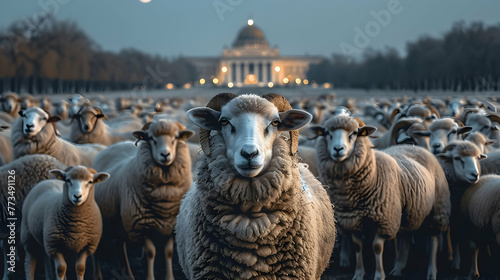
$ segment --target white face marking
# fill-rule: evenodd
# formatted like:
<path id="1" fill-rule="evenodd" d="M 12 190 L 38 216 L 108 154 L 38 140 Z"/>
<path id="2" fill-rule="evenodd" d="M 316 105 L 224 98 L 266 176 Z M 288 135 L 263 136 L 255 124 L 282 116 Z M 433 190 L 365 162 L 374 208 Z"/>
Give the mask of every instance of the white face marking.
<path id="1" fill-rule="evenodd" d="M 455 154 L 457 153 L 452 153 L 453 157 L 452 159 L 455 172 L 457 178 L 463 181 L 466 181 L 470 183 L 474 183 L 478 181 L 480 172 L 479 169 L 479 163 L 477 158 L 469 156 L 465 157 L 461 157 Z"/>
<path id="2" fill-rule="evenodd" d="M 43 128 L 47 123 L 48 118 L 48 114 L 42 110 L 40 109 L 31 109 L 33 110 L 28 110 L 24 111 L 23 122 L 23 134 L 28 137 L 31 137 L 37 135 Z"/>
<path id="3" fill-rule="evenodd" d="M 158 164 L 168 166 L 172 164 L 175 159 L 176 155 L 176 151 L 177 141 L 176 137 L 169 135 L 149 136 L 153 138 L 150 140 L 152 157 Z"/>
<path id="4" fill-rule="evenodd" d="M 78 206 L 82 204 L 87 200 L 91 186 L 92 186 L 92 179 L 86 180 L 79 180 L 67 178 L 66 180 L 66 184 L 68 189 L 68 198 L 71 203 Z"/>
<path id="5" fill-rule="evenodd" d="M 243 113 L 236 116 L 231 116 L 224 107 L 221 112 L 220 120 L 223 125 L 221 130 L 226 146 L 226 156 L 230 162 L 234 165 L 238 173 L 245 177 L 254 177 L 258 175 L 269 166 L 272 155 L 272 148 L 274 141 L 279 133 L 277 127 L 272 124 L 273 120 L 279 119 L 278 111 L 274 108 L 273 112 L 269 117 L 254 113 Z M 224 123 L 227 119 L 227 124 Z"/>
<path id="6" fill-rule="evenodd" d="M 355 141 L 357 138 L 357 131 L 351 132 L 347 131 L 343 129 L 337 129 L 327 134 L 330 134 L 326 136 L 328 149 L 330 153 L 330 157 L 336 162 L 341 162 L 348 158 L 352 153 Z"/>

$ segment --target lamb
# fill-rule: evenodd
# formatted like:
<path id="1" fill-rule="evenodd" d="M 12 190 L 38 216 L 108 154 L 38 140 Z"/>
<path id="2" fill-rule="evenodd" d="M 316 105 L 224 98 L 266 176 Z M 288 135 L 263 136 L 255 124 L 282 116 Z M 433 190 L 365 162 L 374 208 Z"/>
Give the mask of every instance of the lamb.
<path id="1" fill-rule="evenodd" d="M 96 251 L 102 232 L 102 223 L 100 211 L 94 199 L 94 184 L 102 182 L 109 178 L 109 173 L 98 173 L 94 170 L 84 166 L 78 165 L 62 170 L 57 169 L 49 170 L 58 180 L 44 180 L 37 184 L 26 197 L 22 213 L 23 217 L 21 228 L 21 240 L 26 252 L 25 272 L 26 279 L 35 280 L 34 275 L 36 264 L 46 253 L 55 263 L 56 278 L 61 280 L 65 278 L 68 267 L 66 260 L 76 258 L 75 267 L 77 278 L 83 280 L 87 257 Z"/>
<path id="2" fill-rule="evenodd" d="M 453 251 L 453 255 L 452 268 L 456 270 L 460 269 L 460 258 L 459 245 L 466 240 L 462 233 L 467 231 L 467 225 L 464 224 L 464 220 L 460 210 L 460 203 L 462 199 L 464 191 L 472 184 L 476 182 L 481 174 L 480 165 L 480 161 L 486 158 L 474 144 L 469 141 L 452 141 L 443 149 L 442 153 L 437 155 L 446 177 L 449 186 L 451 206 L 450 225 L 451 240 Z"/>
<path id="3" fill-rule="evenodd" d="M 48 113 L 37 107 L 34 107 L 20 112 L 21 118 L 17 119 L 12 128 L 11 140 L 14 158 L 18 158 L 23 155 L 30 154 L 49 154 L 68 166 L 80 164 L 90 166 L 97 153 L 105 149 L 106 146 L 99 144 L 73 144 L 56 136 L 55 122 L 60 119 L 57 117 L 49 117 Z"/>
<path id="4" fill-rule="evenodd" d="M 112 145 L 98 155 L 93 163 L 93 167 L 110 173 L 113 177 L 101 185 L 96 191 L 96 200 L 101 210 L 105 226 L 102 240 L 116 239 L 117 252 L 121 267 L 128 277 L 133 277 L 126 255 L 125 246 L 126 242 L 138 243 L 144 246 L 144 250 L 147 257 L 147 279 L 154 279 L 154 261 L 157 247 L 162 246 L 166 255 L 166 279 L 173 279 L 172 261 L 173 247 L 173 232 L 182 196 L 188 191 L 191 185 L 191 162 L 188 147 L 184 141 L 194 133 L 185 129 L 182 125 L 174 121 L 162 119 L 145 125 L 142 130 L 134 131 L 133 134 L 141 144 L 137 149 L 132 142 L 122 142 Z M 102 280 L 102 275 L 98 274 L 98 278 Z"/>
<path id="5" fill-rule="evenodd" d="M 436 155 L 442 152 L 443 148 L 450 142 L 458 139 L 459 135 L 464 134 L 472 130 L 472 127 L 464 126 L 460 126 L 454 119 L 448 118 L 442 119 L 437 119 L 432 122 L 429 126 L 429 131 L 430 135 L 429 142 L 430 148 L 432 153 Z"/>
<path id="6" fill-rule="evenodd" d="M 13 211 L 16 215 L 19 226 L 21 221 L 21 215 L 23 202 L 26 196 L 35 184 L 42 180 L 49 178 L 48 170 L 55 169 L 65 169 L 66 166 L 54 158 L 48 155 L 26 155 L 0 167 L 0 197 L 5 198 L 9 197 L 9 192 L 14 191 L 12 183 L 9 187 L 9 181 L 15 181 L 15 190 L 14 195 L 15 203 Z M 1 216 L 0 214 L 0 224 L 7 225 L 7 216 L 9 212 L 7 198 L 0 201 Z M 3 279 L 12 279 L 7 269 L 6 259 L 4 259 L 4 268 Z M 9 235 L 5 231 L 7 227 L 2 227 L 0 233 L 2 239 L 6 239 Z M 7 244 L 5 240 L 2 244 L 5 246 Z M 3 251 L 5 256 L 7 252 Z M 7 250 L 4 246 L 3 250 Z"/>
<path id="7" fill-rule="evenodd" d="M 177 248 L 181 266 L 188 279 L 319 279 L 328 264 L 334 246 L 335 232 L 333 209 L 325 190 L 304 165 L 299 163 L 296 155 L 298 142 L 298 129 L 311 121 L 312 116 L 305 111 L 293 109 L 285 98 L 278 94 L 267 94 L 260 96 L 248 94 L 240 95 L 221 93 L 210 100 L 207 107 L 193 108 L 187 112 L 189 119 L 200 128 L 200 141 L 203 152 L 200 156 L 197 173 L 198 179 L 183 199 L 176 226 Z M 291 134 L 289 138 L 280 133 L 287 131 Z"/>
<path id="8" fill-rule="evenodd" d="M 500 176 L 496 175 L 487 175 L 480 178 L 477 182 L 473 184 L 465 190 L 460 206 L 462 213 L 467 220 L 468 224 L 472 225 L 473 227 L 469 234 L 469 243 L 473 251 L 472 258 L 470 276 L 474 279 L 478 279 L 479 275 L 478 264 L 477 260 L 479 248 L 486 246 L 491 240 L 500 245 Z"/>
<path id="9" fill-rule="evenodd" d="M 375 132 L 375 128 L 366 125 L 358 119 L 347 116 L 336 116 L 325 122 L 324 126 L 312 126 L 311 128 L 319 137 L 316 145 L 318 168 L 321 181 L 329 185 L 330 196 L 336 208 L 336 218 L 341 229 L 352 234 L 352 238 L 356 245 L 356 271 L 353 279 L 363 279 L 364 273 L 361 235 L 372 230 L 376 233 L 372 243 L 376 261 L 375 279 L 386 279 L 382 263 L 383 247 L 385 240 L 395 238 L 398 232 L 407 233 L 425 227 L 431 235 L 427 279 L 436 279 L 436 257 L 438 242 L 438 234 L 447 229 L 450 206 L 448 186 L 444 174 L 435 157 L 424 148 L 405 145 L 395 146 L 383 151 L 373 150 L 368 136 Z M 393 271 L 390 273 L 399 277 L 406 264 L 409 248 L 408 234 L 401 235 L 400 251 Z"/>
<path id="10" fill-rule="evenodd" d="M 140 128 L 137 123 L 130 123 L 121 127 L 121 131 L 127 131 L 121 133 L 107 125 L 103 121 L 106 117 L 98 107 L 85 105 L 73 116 L 74 120 L 72 126 L 69 140 L 75 143 L 81 144 L 88 143 L 99 143 L 107 146 L 125 140 L 132 140 L 133 138 L 131 131 Z"/>

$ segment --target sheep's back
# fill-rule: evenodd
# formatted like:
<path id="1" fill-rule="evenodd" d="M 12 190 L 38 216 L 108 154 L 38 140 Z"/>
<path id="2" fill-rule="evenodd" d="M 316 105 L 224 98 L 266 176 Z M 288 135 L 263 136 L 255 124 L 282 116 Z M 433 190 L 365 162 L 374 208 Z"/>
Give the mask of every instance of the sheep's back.
<path id="1" fill-rule="evenodd" d="M 500 209 L 500 176 L 496 175 L 489 175 L 485 176 L 482 176 L 479 181 L 468 188 L 463 195 L 461 206 L 463 212 L 473 225 L 480 229 L 491 229 L 495 226 L 499 231 L 500 229 L 500 224 L 492 224 L 493 220 L 499 221 Z"/>

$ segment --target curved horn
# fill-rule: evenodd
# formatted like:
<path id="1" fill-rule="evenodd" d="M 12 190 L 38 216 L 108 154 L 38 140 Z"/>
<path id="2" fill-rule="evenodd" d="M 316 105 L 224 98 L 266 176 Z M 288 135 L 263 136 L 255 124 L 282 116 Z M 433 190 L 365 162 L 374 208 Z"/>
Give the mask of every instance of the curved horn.
<path id="1" fill-rule="evenodd" d="M 364 127 L 365 125 L 365 123 L 359 118 L 354 117 L 354 119 L 358 122 L 359 126 L 360 127 Z"/>
<path id="2" fill-rule="evenodd" d="M 500 125 L 500 115 L 496 114 L 490 114 L 492 113 L 486 115 L 490 120 L 492 122 L 498 122 Z"/>
<path id="3" fill-rule="evenodd" d="M 268 93 L 261 96 L 275 105 L 279 112 L 283 112 L 292 109 L 292 107 L 289 103 L 287 99 L 283 96 L 279 94 L 275 93 Z M 289 131 L 290 135 L 290 154 L 295 155 L 297 151 L 298 147 L 299 137 L 299 131 L 297 130 L 292 130 L 294 131 Z"/>
<path id="4" fill-rule="evenodd" d="M 207 107 L 217 111 L 220 111 L 223 106 L 233 99 L 237 97 L 237 95 L 232 93 L 219 93 L 210 100 L 206 106 Z M 211 152 L 210 147 L 209 139 L 210 134 L 210 130 L 200 129 L 200 133 L 199 135 L 200 143 L 201 147 L 205 155 L 209 156 Z"/>
<path id="5" fill-rule="evenodd" d="M 395 108 L 392 112 L 390 116 L 390 123 L 392 124 L 395 118 L 398 114 L 402 112 L 400 108 Z"/>
<path id="6" fill-rule="evenodd" d="M 399 130 L 404 128 L 408 129 L 411 125 L 415 123 L 420 122 L 420 119 L 404 119 L 397 121 L 394 125 L 392 129 L 391 136 L 391 143 L 394 144 L 395 144 L 396 135 Z"/>
<path id="7" fill-rule="evenodd" d="M 432 113 L 436 115 L 437 118 L 440 118 L 440 114 L 438 110 L 432 105 L 430 104 L 426 104 L 426 106 Z"/>
<path id="8" fill-rule="evenodd" d="M 457 145 L 455 143 L 451 143 L 446 146 L 444 148 L 441 153 L 447 153 L 445 152 L 450 151 L 454 149 Z"/>

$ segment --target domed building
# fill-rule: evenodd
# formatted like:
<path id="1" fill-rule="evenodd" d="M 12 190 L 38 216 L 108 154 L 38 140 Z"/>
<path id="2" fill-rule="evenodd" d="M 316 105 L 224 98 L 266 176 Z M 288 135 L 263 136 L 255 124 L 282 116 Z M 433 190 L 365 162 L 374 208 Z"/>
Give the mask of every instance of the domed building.
<path id="1" fill-rule="evenodd" d="M 271 48 L 262 30 L 257 27 L 253 24 L 253 20 L 249 20 L 247 25 L 240 30 L 230 49 L 223 49 L 222 57 L 208 57 L 190 58 L 191 63 L 196 67 L 201 82 L 212 82 L 218 85 L 233 87 L 256 86 L 265 87 L 270 86 L 291 84 L 289 85 L 302 84 L 306 78 L 306 74 L 311 64 L 315 64 L 320 62 L 323 57 L 313 56 L 280 56 L 278 48 Z"/>

